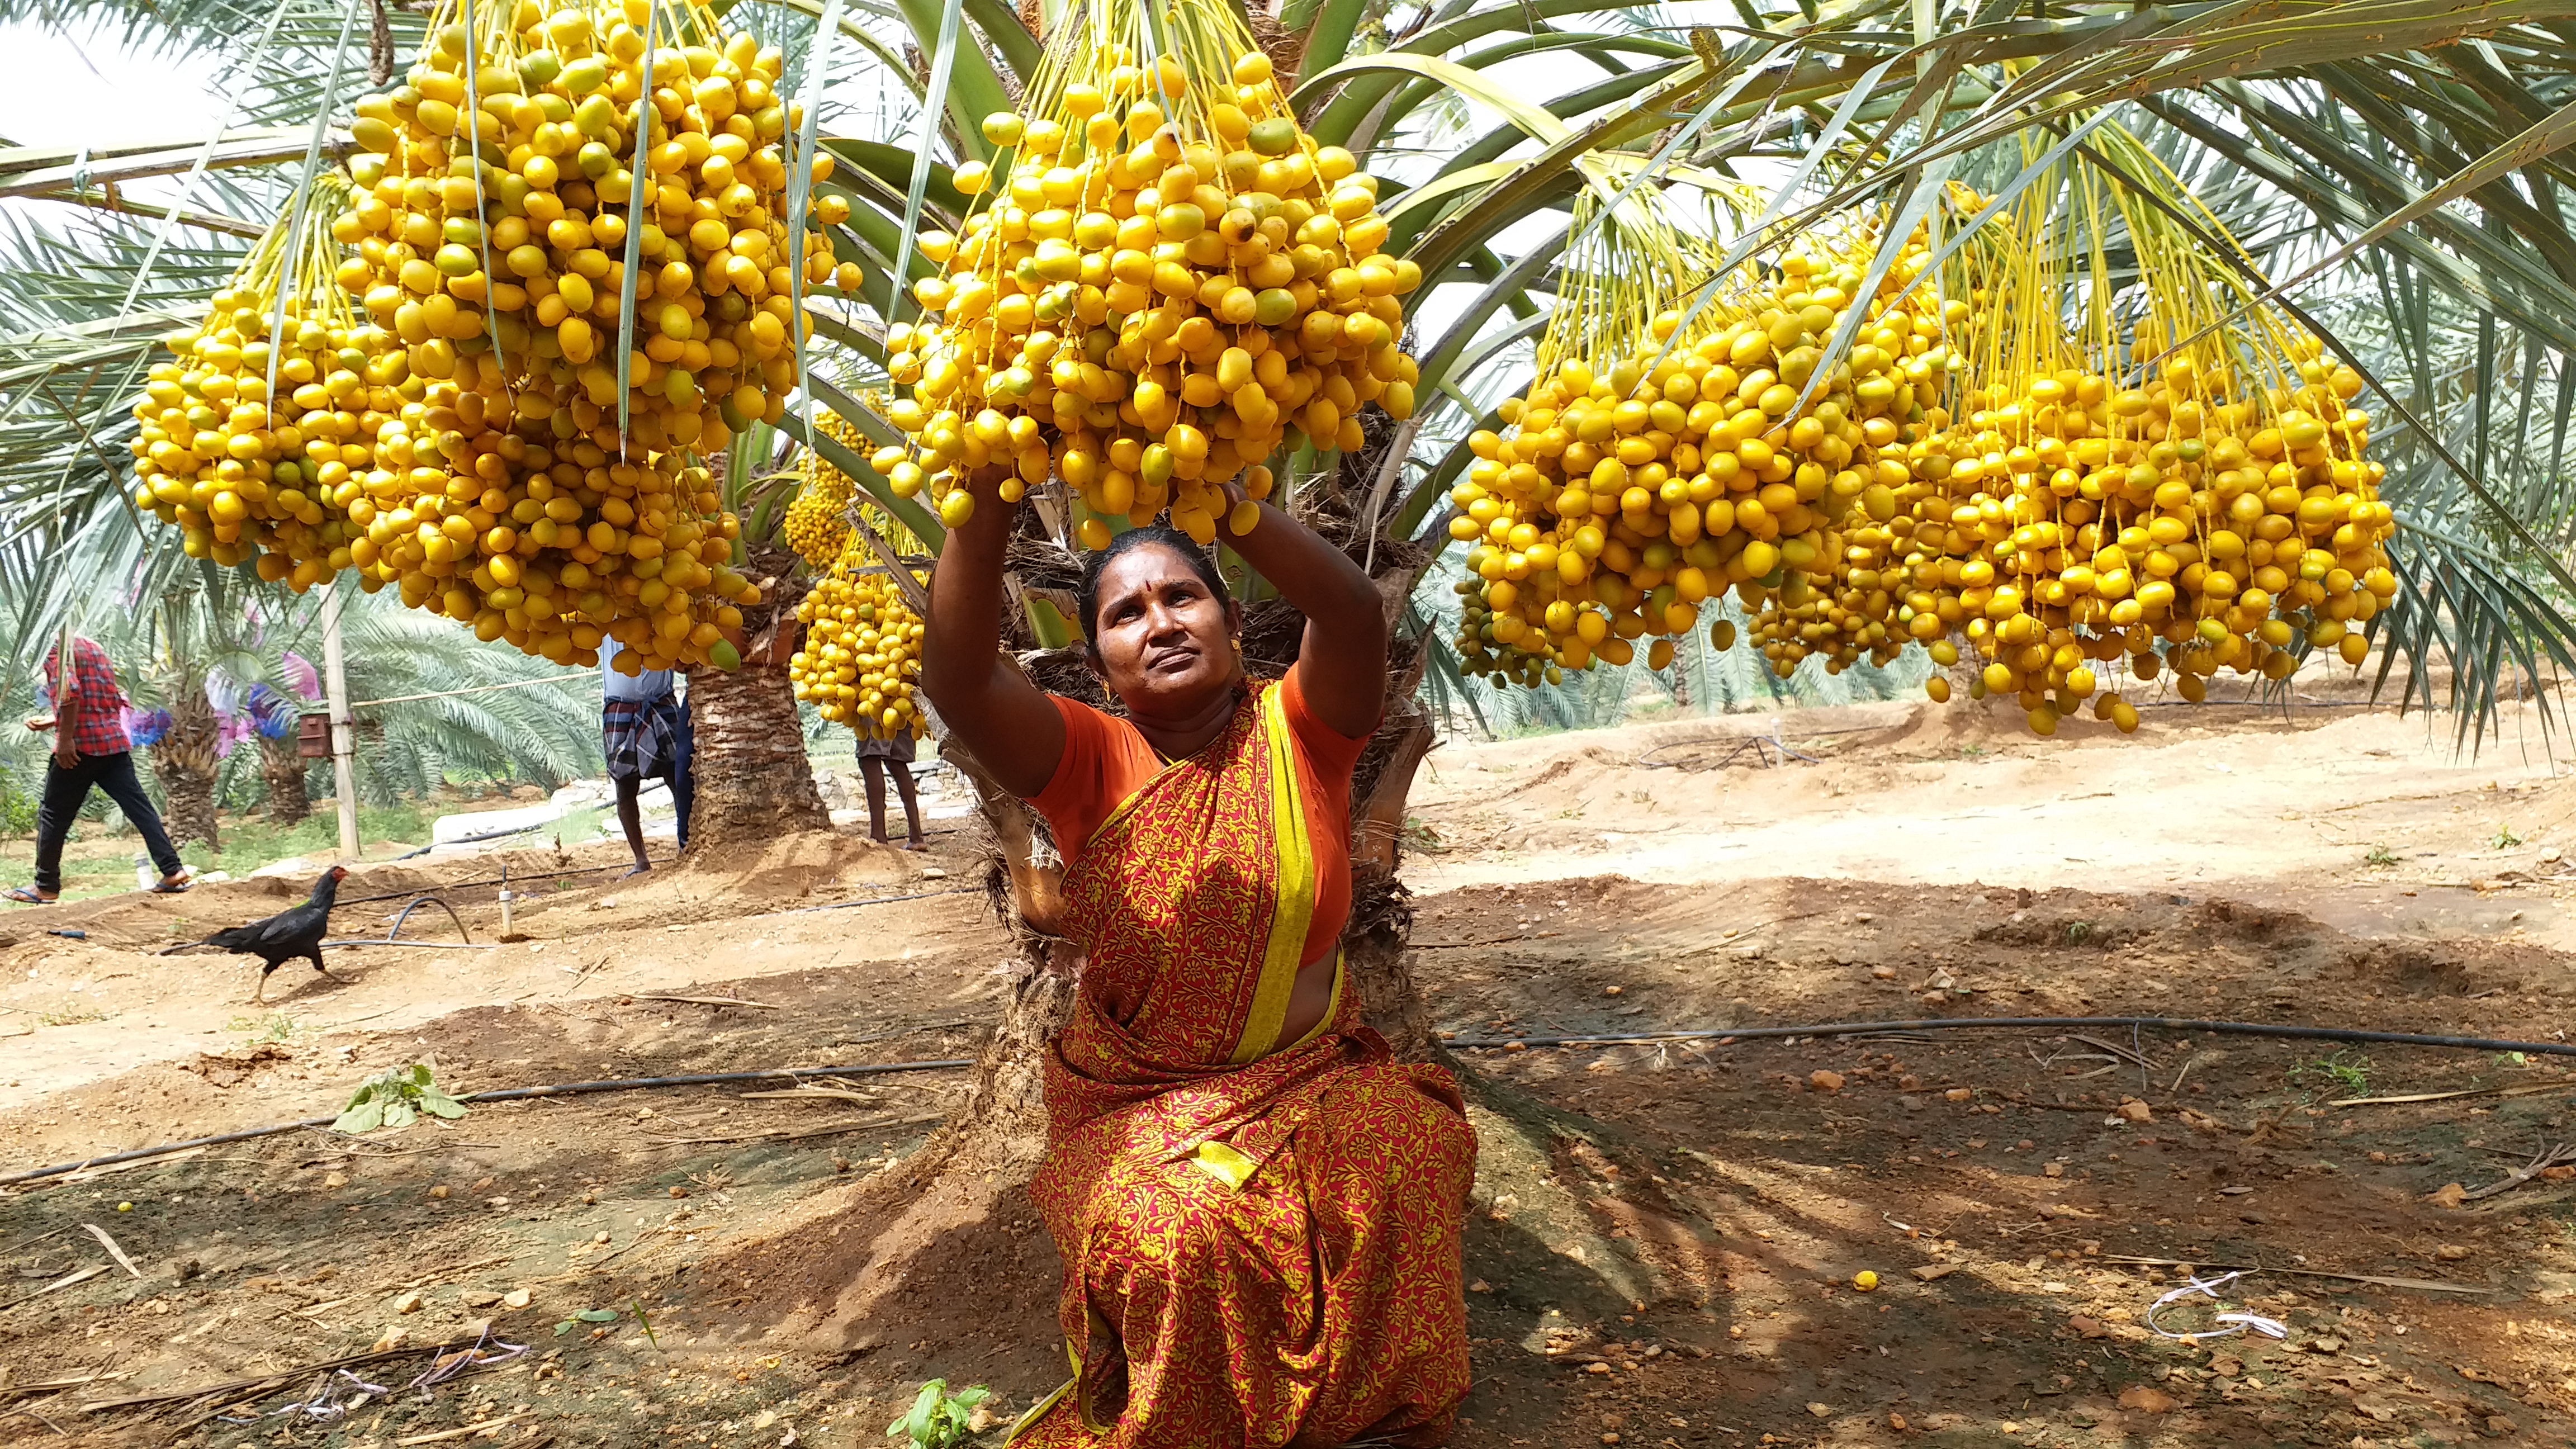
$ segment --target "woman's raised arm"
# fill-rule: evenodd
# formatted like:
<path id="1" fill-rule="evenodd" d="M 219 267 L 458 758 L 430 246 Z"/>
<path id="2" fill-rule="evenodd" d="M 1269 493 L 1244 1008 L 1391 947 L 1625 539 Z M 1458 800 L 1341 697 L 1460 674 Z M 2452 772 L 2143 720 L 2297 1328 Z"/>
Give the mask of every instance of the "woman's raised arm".
<path id="1" fill-rule="evenodd" d="M 1381 595 L 1352 559 L 1279 509 L 1262 502 L 1256 526 L 1239 536 L 1219 519 L 1218 536 L 1272 583 L 1306 618 L 1296 669 L 1300 691 L 1316 720 L 1354 739 L 1372 734 L 1380 721 L 1385 700 L 1387 635 Z"/>
<path id="2" fill-rule="evenodd" d="M 1001 573 L 1016 510 L 999 499 L 998 486 L 1008 468 L 990 466 L 968 480 L 977 505 L 968 523 L 950 530 L 930 584 L 930 615 L 926 623 L 922 686 L 950 730 L 999 785 L 1024 799 L 1039 794 L 1055 775 L 1065 744 L 1063 721 L 1052 701 L 1000 657 Z"/>

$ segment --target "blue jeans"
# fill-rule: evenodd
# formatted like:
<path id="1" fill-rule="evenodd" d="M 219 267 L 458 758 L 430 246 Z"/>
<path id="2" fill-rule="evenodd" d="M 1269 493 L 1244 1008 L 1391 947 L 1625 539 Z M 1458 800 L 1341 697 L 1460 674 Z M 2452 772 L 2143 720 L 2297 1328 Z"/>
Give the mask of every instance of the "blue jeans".
<path id="1" fill-rule="evenodd" d="M 81 756 L 70 769 L 51 758 L 37 819 L 34 886 L 39 893 L 50 894 L 61 891 L 60 857 L 74 820 L 93 785 L 104 791 L 141 835 L 154 862 L 165 878 L 180 873 L 185 866 L 137 777 L 130 751 L 96 756 Z"/>

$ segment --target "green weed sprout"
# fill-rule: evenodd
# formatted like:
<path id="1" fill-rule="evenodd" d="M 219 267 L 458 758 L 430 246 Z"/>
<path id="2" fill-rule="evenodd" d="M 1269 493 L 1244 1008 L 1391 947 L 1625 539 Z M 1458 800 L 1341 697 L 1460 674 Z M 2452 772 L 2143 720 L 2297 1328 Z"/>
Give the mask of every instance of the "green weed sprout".
<path id="1" fill-rule="evenodd" d="M 934 1379 L 924 1384 L 908 1413 L 888 1426 L 887 1436 L 907 1436 L 914 1449 L 953 1449 L 970 1441 L 974 1433 L 970 1420 L 973 1409 L 990 1397 L 990 1389 L 977 1385 L 950 1396 L 945 1379 Z"/>
<path id="2" fill-rule="evenodd" d="M 447 1119 L 463 1119 L 468 1107 L 435 1086 L 431 1067 L 424 1063 L 415 1063 L 370 1079 L 359 1088 L 333 1125 L 334 1130 L 355 1135 L 386 1127 L 401 1129 L 425 1113 Z"/>

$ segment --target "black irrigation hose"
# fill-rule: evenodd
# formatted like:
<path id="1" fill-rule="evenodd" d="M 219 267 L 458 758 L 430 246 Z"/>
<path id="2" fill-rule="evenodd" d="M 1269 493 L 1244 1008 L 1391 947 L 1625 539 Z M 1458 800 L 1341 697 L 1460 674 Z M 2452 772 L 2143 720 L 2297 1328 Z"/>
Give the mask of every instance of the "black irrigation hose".
<path id="1" fill-rule="evenodd" d="M 427 855 L 443 846 L 484 843 L 543 830 L 549 825 L 558 824 L 563 817 L 511 829 L 473 834 L 446 841 L 434 841 L 391 858 L 395 861 L 404 861 Z"/>
<path id="2" fill-rule="evenodd" d="M 2576 1057 L 2576 1044 L 2517 1041 L 2324 1027 L 2151 1017 L 2147 1016 L 1964 1018 L 1835 1023 L 1806 1026 L 1725 1028 L 1628 1035 L 1581 1035 L 1548 1037 L 1452 1039 L 1443 1044 L 1460 1050 L 1488 1050 L 1527 1047 L 1603 1046 L 1685 1041 L 1840 1036 L 1890 1032 L 1975 1029 L 2150 1028 L 2177 1031 L 2555 1055 Z"/>
<path id="3" fill-rule="evenodd" d="M 805 915 L 811 910 L 852 910 L 863 905 L 894 905 L 895 900 L 930 900 L 941 895 L 984 895 L 984 888 L 976 884 L 962 884 L 954 890 L 918 890 L 907 895 L 872 895 L 861 900 L 836 900 L 830 905 L 798 905 L 790 910 L 764 910 L 756 915 L 739 915 L 738 920 L 761 920 L 772 915 Z M 385 936 L 350 936 L 347 941 L 321 941 L 326 946 L 422 946 L 449 951 L 496 951 L 501 948 L 497 941 L 395 941 Z M 419 898 L 447 905 L 432 894 Z"/>
<path id="4" fill-rule="evenodd" d="M 628 863 L 622 861 L 610 865 L 546 871 L 534 871 L 509 877 L 494 877 L 443 884 L 431 887 L 428 891 L 398 891 L 374 895 L 341 899 L 336 904 L 344 906 L 379 902 L 487 885 L 507 884 L 618 870 L 632 870 Z M 925 836 L 955 833 L 954 828 L 925 830 Z"/>
<path id="5" fill-rule="evenodd" d="M 455 1099 L 462 1102 L 503 1101 L 619 1090 L 717 1084 L 779 1078 L 799 1079 L 812 1076 L 859 1075 L 962 1068 L 973 1064 L 972 1059 L 937 1059 L 885 1064 L 786 1069 L 611 1080 L 478 1092 Z"/>
<path id="6" fill-rule="evenodd" d="M 867 898 L 830 904 L 759 913 L 741 919 L 756 919 L 785 914 L 795 914 L 837 910 L 962 894 L 984 894 L 984 888 L 980 886 L 965 886 L 943 890 Z"/>
<path id="7" fill-rule="evenodd" d="M 972 1059 L 941 1059 L 882 1064 L 834 1066 L 607 1080 L 471 1093 L 455 1099 L 467 1103 L 519 1100 L 621 1090 L 704 1085 L 786 1078 L 792 1080 L 823 1076 L 843 1076 L 954 1069 L 972 1065 Z M 310 1127 L 325 1126 L 336 1120 L 335 1114 L 117 1153 L 1 1176 L 0 1187 L 198 1147 L 221 1145 Z"/>
<path id="8" fill-rule="evenodd" d="M 513 881 L 529 881 L 632 868 L 627 862 L 622 861 L 611 865 L 530 872 L 512 878 L 498 877 L 449 883 L 432 887 L 429 892 L 400 891 L 338 900 L 337 905 L 353 905 L 371 903 L 482 885 L 507 884 Z"/>
<path id="9" fill-rule="evenodd" d="M 320 946 L 330 948 L 384 946 L 441 949 L 498 949 L 502 943 L 441 942 L 382 938 L 336 938 L 318 942 Z"/>
<path id="10" fill-rule="evenodd" d="M 2151 1016 L 1956 1018 L 1834 1023 L 1798 1026 L 1692 1030 L 1650 1034 L 1454 1039 L 1443 1044 L 1457 1050 L 1648 1044 L 1681 1041 L 1843 1036 L 1890 1032 L 1977 1029 L 2149 1028 L 2172 1031 L 2506 1052 L 2576 1057 L 2576 1044 L 2519 1041 L 2340 1028 L 2155 1017 Z M 456 1099 L 466 1103 L 519 1100 L 611 1091 L 719 1084 L 770 1079 L 860 1075 L 955 1069 L 972 1065 L 971 1059 L 940 1059 L 884 1064 L 851 1065 L 605 1080 L 471 1093 Z M 221 1145 L 331 1123 L 337 1117 L 318 1117 L 95 1157 L 0 1177 L 0 1187 L 203 1146 Z"/>

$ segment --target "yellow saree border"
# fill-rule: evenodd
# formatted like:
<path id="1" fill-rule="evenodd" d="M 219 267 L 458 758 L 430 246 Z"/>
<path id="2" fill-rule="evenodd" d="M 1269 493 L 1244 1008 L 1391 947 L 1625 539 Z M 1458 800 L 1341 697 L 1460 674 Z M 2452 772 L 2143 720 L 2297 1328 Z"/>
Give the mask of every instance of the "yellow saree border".
<path id="1" fill-rule="evenodd" d="M 1052 1409 L 1076 1389 L 1079 1383 L 1078 1374 L 1058 1387 L 1015 1422 L 1003 1441 L 1005 1447 L 1017 1442 Z M 1068 1343 L 1069 1355 L 1073 1354 L 1072 1345 Z"/>
<path id="2" fill-rule="evenodd" d="M 1244 1029 L 1229 1060 L 1244 1066 L 1268 1054 L 1279 1042 L 1314 911 L 1317 872 L 1296 765 L 1294 737 L 1285 716 L 1285 689 L 1273 686 L 1260 699 L 1261 723 L 1268 763 L 1271 827 L 1277 862 L 1276 900 L 1260 976 Z"/>

